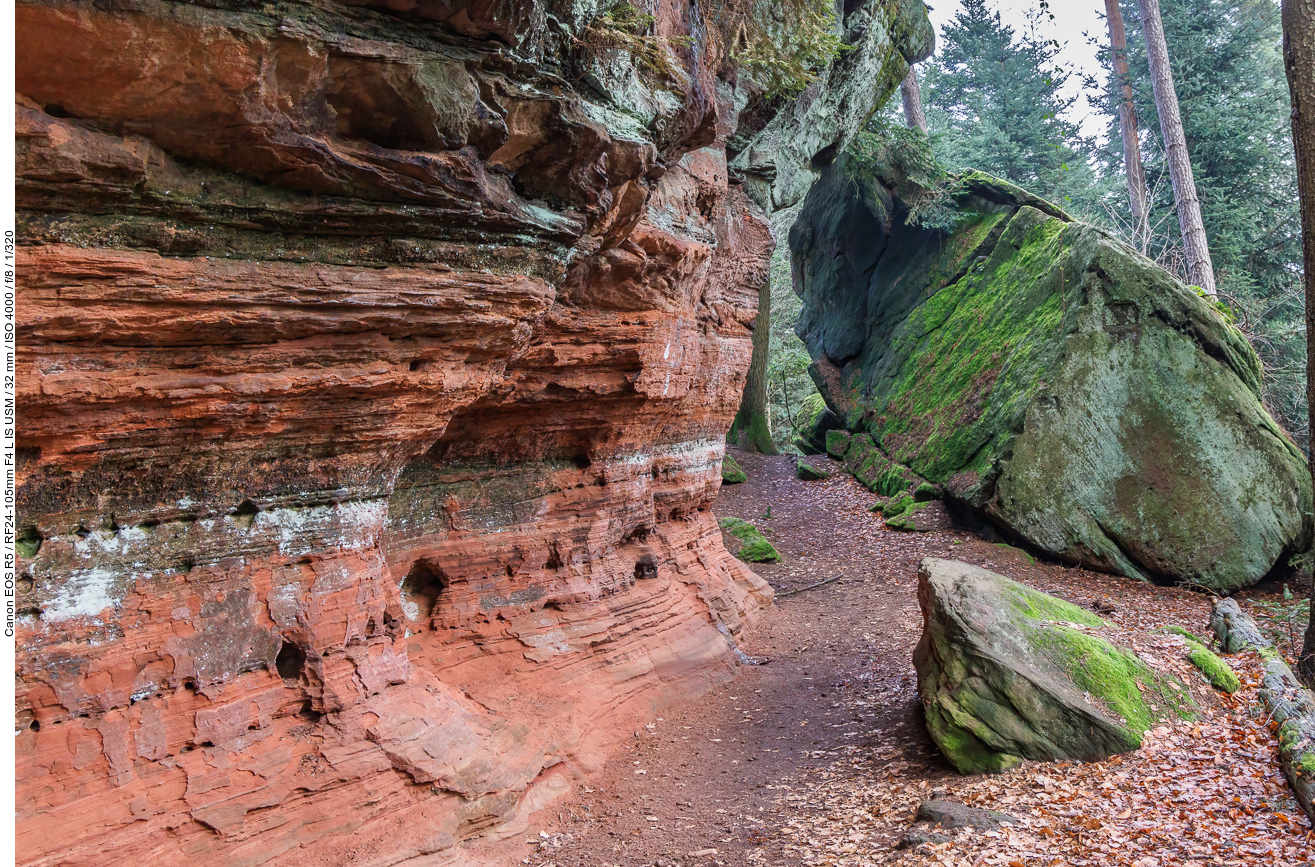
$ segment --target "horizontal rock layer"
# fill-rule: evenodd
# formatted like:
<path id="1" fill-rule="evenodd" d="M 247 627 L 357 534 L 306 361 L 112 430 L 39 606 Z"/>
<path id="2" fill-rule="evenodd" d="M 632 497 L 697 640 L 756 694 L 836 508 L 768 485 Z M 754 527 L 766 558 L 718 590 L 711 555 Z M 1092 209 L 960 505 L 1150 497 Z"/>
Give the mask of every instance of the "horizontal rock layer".
<path id="1" fill-rule="evenodd" d="M 438 864 L 457 859 L 462 841 L 517 832 L 530 815 L 596 765 L 632 722 L 667 700 L 731 676 L 736 638 L 770 600 L 770 588 L 726 552 L 709 508 L 718 490 L 725 431 L 739 403 L 771 241 L 762 211 L 728 173 L 726 142 L 746 115 L 771 115 L 684 5 L 659 4 L 656 28 L 674 62 L 667 79 L 591 42 L 595 4 L 534 3 L 49 2 L 18 6 L 19 384 L 18 862 L 29 865 L 172 864 Z M 925 16 L 899 31 L 893 11 L 877 4 L 853 10 L 868 54 L 899 73 L 925 46 Z M 838 143 L 885 94 L 873 92 L 819 149 Z"/>

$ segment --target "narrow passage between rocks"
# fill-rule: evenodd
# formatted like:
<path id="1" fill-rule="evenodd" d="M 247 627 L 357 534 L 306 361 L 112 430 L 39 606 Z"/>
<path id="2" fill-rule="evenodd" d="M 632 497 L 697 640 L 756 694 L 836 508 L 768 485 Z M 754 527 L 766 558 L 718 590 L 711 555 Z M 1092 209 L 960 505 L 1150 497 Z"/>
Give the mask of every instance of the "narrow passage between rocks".
<path id="1" fill-rule="evenodd" d="M 752 567 L 783 594 L 839 576 L 831 583 L 781 599 L 741 645 L 751 660 L 731 683 L 654 713 L 597 775 L 542 814 L 528 833 L 505 843 L 506 863 L 541 867 L 920 864 L 979 865 L 1271 865 L 1312 863 L 1311 829 L 1278 770 L 1273 738 L 1252 711 L 1257 672 L 1253 659 L 1233 658 L 1246 685 L 1192 721 L 1148 732 L 1142 750 L 1096 764 L 1030 763 L 1006 775 L 962 778 L 939 754 L 924 729 L 911 658 L 923 627 L 916 596 L 918 562 L 931 555 L 983 566 L 1138 629 L 1172 622 L 1203 633 L 1209 612 L 1208 597 L 1033 560 L 1026 552 L 958 530 L 942 510 L 934 532 L 908 533 L 887 530 L 879 517 L 866 512 L 874 497 L 844 472 L 819 482 L 799 481 L 791 458 L 734 452 L 749 482 L 723 488 L 714 511 L 754 522 L 780 551 L 782 562 Z M 920 803 L 936 795 L 1010 813 L 1021 823 L 994 831 L 952 831 L 919 845 L 898 848 Z"/>

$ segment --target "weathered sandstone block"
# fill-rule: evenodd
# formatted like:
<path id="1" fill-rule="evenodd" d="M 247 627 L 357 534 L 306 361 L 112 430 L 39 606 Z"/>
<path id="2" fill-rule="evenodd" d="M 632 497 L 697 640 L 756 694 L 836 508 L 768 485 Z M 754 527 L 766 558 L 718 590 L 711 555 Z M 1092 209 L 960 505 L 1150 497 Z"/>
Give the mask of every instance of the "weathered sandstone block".
<path id="1" fill-rule="evenodd" d="M 763 213 L 728 171 L 726 143 L 757 96 L 705 38 L 674 56 L 685 76 L 663 81 L 622 56 L 584 50 L 596 3 L 208 2 L 43 0 L 18 7 L 18 191 L 20 232 L 18 818 L 20 864 L 115 864 L 441 864 L 463 840 L 509 833 L 596 764 L 627 725 L 665 700 L 731 676 L 736 638 L 770 600 L 770 588 L 726 552 L 709 508 L 718 490 L 725 431 L 739 403 L 771 240 Z M 913 42 L 880 28 L 869 46 L 901 76 Z M 692 6 L 659 4 L 657 31 L 688 36 Z M 824 145 L 852 135 L 859 110 Z"/>

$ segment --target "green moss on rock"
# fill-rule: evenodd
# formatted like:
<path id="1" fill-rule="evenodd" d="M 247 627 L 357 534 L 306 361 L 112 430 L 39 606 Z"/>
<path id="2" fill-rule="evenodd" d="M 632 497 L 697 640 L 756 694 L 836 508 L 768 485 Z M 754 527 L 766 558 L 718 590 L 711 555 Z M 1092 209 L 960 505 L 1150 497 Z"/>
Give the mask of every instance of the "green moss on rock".
<path id="1" fill-rule="evenodd" d="M 1188 656 L 1189 661 L 1202 672 L 1208 682 L 1217 689 L 1230 694 L 1235 693 L 1240 687 L 1240 681 L 1237 675 L 1226 662 L 1202 644 L 1190 645 Z"/>
<path id="2" fill-rule="evenodd" d="M 1134 737 L 1129 739 L 1130 749 L 1140 745 L 1140 735 L 1151 728 L 1163 715 L 1152 710 L 1143 694 L 1143 690 L 1150 691 L 1174 710 L 1190 716 L 1191 712 L 1186 699 L 1176 698 L 1168 684 L 1169 678 L 1156 672 L 1130 652 L 1116 648 L 1108 640 L 1060 625 L 1052 625 L 1040 633 L 1038 641 L 1066 671 L 1076 685 L 1100 701 L 1111 711 L 1123 719 Z"/>
<path id="3" fill-rule="evenodd" d="M 1315 753 L 1305 753 L 1294 766 L 1301 774 L 1307 777 L 1315 777 Z"/>
<path id="4" fill-rule="evenodd" d="M 886 501 L 883 510 L 883 515 L 888 519 L 897 517 L 904 514 L 915 505 L 915 500 L 911 495 L 905 494 L 898 497 L 893 497 Z"/>
<path id="5" fill-rule="evenodd" d="M 1205 642 L 1189 630 L 1177 625 L 1166 626 L 1166 631 L 1180 636 L 1187 640 L 1188 648 L 1188 659 L 1202 674 L 1213 687 L 1229 694 L 1236 692 L 1240 687 L 1240 680 L 1232 668 L 1209 648 Z"/>
<path id="6" fill-rule="evenodd" d="M 1173 624 L 1164 628 L 1167 632 L 1178 635 L 1189 641 L 1204 645 L 1207 643 L 1195 634 L 1180 625 Z"/>
<path id="7" fill-rule="evenodd" d="M 826 435 L 826 450 L 827 454 L 839 460 L 844 458 L 851 444 L 851 436 L 847 431 L 839 430 L 831 430 Z"/>
<path id="8" fill-rule="evenodd" d="M 963 773 L 993 771 L 1015 766 L 1019 760 L 1096 759 L 1139 747 L 1142 734 L 1159 720 L 1177 716 L 1190 718 L 1194 711 L 1188 692 L 1170 675 L 1157 672 L 1130 651 L 1093 632 L 1106 626 L 1103 621 L 1081 608 L 968 564 L 927 558 L 919 569 L 919 598 L 927 625 L 914 656 L 928 729 L 943 754 Z"/>
<path id="9" fill-rule="evenodd" d="M 1002 593 L 1006 595 L 1019 615 L 1031 621 L 1073 623 L 1092 628 L 1101 628 L 1108 625 L 1104 620 L 1087 610 L 1051 595 L 1040 592 L 1016 582 L 1002 583 Z"/>
<path id="10" fill-rule="evenodd" d="M 832 474 L 831 470 L 823 465 L 816 459 L 810 460 L 800 460 L 796 466 L 796 475 L 800 480 L 807 481 L 817 481 L 829 479 Z"/>
<path id="11" fill-rule="evenodd" d="M 718 522 L 721 529 L 739 543 L 734 553 L 737 558 L 749 563 L 759 563 L 776 562 L 780 560 L 779 553 L 752 523 L 733 517 L 724 517 Z"/>
<path id="12" fill-rule="evenodd" d="M 807 455 L 825 454 L 828 433 L 841 427 L 842 423 L 829 409 L 820 393 L 814 392 L 805 398 L 795 419 L 791 432 L 791 444 Z"/>
<path id="13" fill-rule="evenodd" d="M 1028 543 L 1051 554 L 1144 579 L 1191 581 L 1224 592 L 1257 582 L 1283 556 L 1309 548 L 1312 537 L 1311 481 L 1301 454 L 1259 403 L 1260 363 L 1245 339 L 1193 291 L 1107 235 L 1014 186 L 975 172 L 963 177 L 955 200 L 961 219 L 949 233 L 879 218 L 839 165 L 822 174 L 790 235 L 804 303 L 796 330 L 817 359 L 809 371 L 831 407 L 842 407 L 854 441 L 844 456 L 847 468 L 872 490 L 890 496 L 924 481 L 943 487 L 947 497 L 982 510 Z M 898 201 L 881 205 L 883 215 L 901 213 Z"/>
<path id="14" fill-rule="evenodd" d="M 930 504 L 925 502 L 912 502 L 898 516 L 887 517 L 885 524 L 887 528 L 900 531 L 911 532 L 924 532 L 931 529 L 918 521 L 919 513 L 923 512 Z"/>
<path id="15" fill-rule="evenodd" d="M 723 458 L 721 472 L 723 484 L 737 484 L 746 482 L 748 478 L 747 474 L 731 455 L 727 455 Z"/>

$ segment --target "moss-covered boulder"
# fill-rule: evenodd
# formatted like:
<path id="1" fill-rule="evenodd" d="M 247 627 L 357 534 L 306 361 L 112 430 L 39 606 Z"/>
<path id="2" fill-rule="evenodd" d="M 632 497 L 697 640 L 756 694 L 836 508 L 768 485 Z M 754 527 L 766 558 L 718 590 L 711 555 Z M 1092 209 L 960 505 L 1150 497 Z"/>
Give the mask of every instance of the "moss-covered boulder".
<path id="1" fill-rule="evenodd" d="M 806 455 L 826 454 L 826 443 L 829 432 L 843 428 L 843 423 L 827 406 L 824 399 L 820 393 L 814 392 L 803 401 L 791 431 L 791 444 Z"/>
<path id="2" fill-rule="evenodd" d="M 1199 670 L 1204 678 L 1215 688 L 1229 694 L 1235 693 L 1240 687 L 1240 680 L 1234 670 L 1193 633 L 1181 627 L 1171 626 L 1168 631 L 1185 639 L 1188 660 Z"/>
<path id="3" fill-rule="evenodd" d="M 1000 772 L 1015 766 L 1023 759 L 1092 761 L 1140 747 L 1141 735 L 1166 714 L 1192 715 L 1187 691 L 1099 633 L 1106 624 L 1092 613 L 982 569 L 965 563 L 927 558 L 920 565 L 918 595 L 924 618 L 924 632 L 914 655 L 919 691 L 931 736 L 948 760 L 962 773 Z"/>
<path id="4" fill-rule="evenodd" d="M 825 459 L 814 458 L 800 459 L 796 465 L 796 477 L 804 481 L 819 481 L 829 479 L 832 474 L 832 469 L 826 465 Z"/>
<path id="5" fill-rule="evenodd" d="M 825 449 L 826 453 L 838 460 L 843 459 L 851 444 L 852 438 L 850 434 L 846 431 L 840 430 L 833 430 L 828 432 L 826 436 Z"/>
<path id="6" fill-rule="evenodd" d="M 925 481 L 907 468 L 892 461 L 867 433 L 853 434 L 843 460 L 845 468 L 870 490 L 882 496 L 893 497 L 915 489 Z"/>
<path id="7" fill-rule="evenodd" d="M 726 455 L 723 459 L 721 470 L 723 484 L 737 484 L 746 482 L 748 478 L 747 474 L 731 455 Z"/>
<path id="8" fill-rule="evenodd" d="M 1195 582 L 1225 593 L 1254 583 L 1311 542 L 1311 484 L 1302 454 L 1259 403 L 1260 363 L 1244 337 L 1192 290 L 1117 240 L 1007 183 L 973 172 L 955 182 L 953 227 L 942 229 L 908 224 L 908 208 L 881 183 L 855 185 L 842 160 L 811 191 L 790 236 L 795 286 L 804 303 L 796 329 L 815 359 L 810 372 L 827 402 L 853 434 L 844 463 L 878 493 L 893 494 L 899 467 L 914 486 L 924 480 L 1056 557 L 1147 580 Z"/>
<path id="9" fill-rule="evenodd" d="M 914 500 L 911 495 L 905 494 L 893 501 L 883 512 L 886 528 L 908 532 L 927 532 L 937 528 L 934 522 L 927 520 L 930 502 L 919 502 Z"/>
<path id="10" fill-rule="evenodd" d="M 780 560 L 779 554 L 769 541 L 765 538 L 754 524 L 735 517 L 720 518 L 718 523 L 723 532 L 733 540 L 729 546 L 735 556 L 742 561 L 752 563 L 761 563 L 776 562 Z"/>

